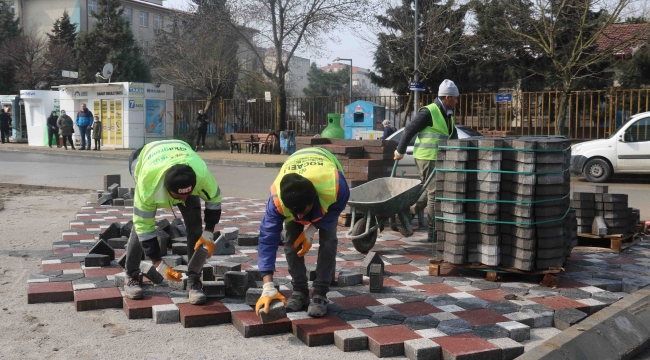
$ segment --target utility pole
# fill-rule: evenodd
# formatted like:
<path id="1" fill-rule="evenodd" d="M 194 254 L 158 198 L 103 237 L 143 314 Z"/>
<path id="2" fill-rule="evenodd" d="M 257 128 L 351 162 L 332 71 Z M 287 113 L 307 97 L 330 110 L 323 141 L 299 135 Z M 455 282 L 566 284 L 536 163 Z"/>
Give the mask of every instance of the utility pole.
<path id="1" fill-rule="evenodd" d="M 414 82 L 419 82 L 418 65 L 418 29 L 419 25 L 418 20 L 418 0 L 414 0 L 415 4 L 414 27 Z M 414 90 L 414 116 L 418 113 L 419 94 L 418 90 Z"/>

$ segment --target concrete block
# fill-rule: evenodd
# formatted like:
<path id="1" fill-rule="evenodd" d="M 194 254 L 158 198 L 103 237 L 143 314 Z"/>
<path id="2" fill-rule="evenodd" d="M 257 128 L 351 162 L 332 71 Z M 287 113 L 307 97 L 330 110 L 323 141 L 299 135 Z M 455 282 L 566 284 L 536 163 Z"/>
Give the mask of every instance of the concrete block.
<path id="1" fill-rule="evenodd" d="M 361 272 L 363 276 L 368 276 L 369 272 L 370 265 L 373 264 L 377 264 L 381 265 L 381 272 L 383 275 L 384 271 L 384 263 L 380 256 L 375 252 L 373 251 L 369 251 L 363 261 L 360 267 Z"/>
<path id="2" fill-rule="evenodd" d="M 134 200 L 132 199 L 125 199 L 124 202 L 124 206 L 134 206 Z"/>
<path id="3" fill-rule="evenodd" d="M 104 175 L 104 189 L 108 189 L 110 185 L 117 184 L 119 188 L 120 185 L 121 187 L 121 175 L 117 174 L 115 175 Z"/>
<path id="4" fill-rule="evenodd" d="M 152 316 L 155 324 L 163 324 L 178 323 L 180 320 L 180 315 L 178 307 L 174 304 L 166 304 L 162 305 L 152 305 Z"/>
<path id="5" fill-rule="evenodd" d="M 214 270 L 213 266 L 209 264 L 204 264 L 201 273 L 202 277 L 202 281 L 215 281 Z"/>
<path id="6" fill-rule="evenodd" d="M 149 262 L 144 261 L 140 263 L 140 270 L 141 274 L 145 276 L 154 283 L 158 284 L 162 283 L 164 279 L 163 275 L 158 272 L 153 264 Z"/>
<path id="7" fill-rule="evenodd" d="M 115 274 L 113 279 L 114 279 L 115 286 L 120 287 L 124 286 L 124 285 L 126 282 L 126 273 L 122 272 L 122 273 Z"/>
<path id="8" fill-rule="evenodd" d="M 125 268 L 126 264 L 126 251 L 125 251 L 118 260 L 117 263 L 123 268 Z"/>
<path id="9" fill-rule="evenodd" d="M 585 201 L 594 201 L 595 199 L 594 193 L 580 192 L 574 192 L 573 195 L 572 199 L 574 200 Z"/>
<path id="10" fill-rule="evenodd" d="M 227 227 L 221 230 L 220 231 L 221 235 L 223 235 L 229 240 L 233 241 L 237 240 L 238 236 L 238 233 L 239 229 L 235 227 Z"/>
<path id="11" fill-rule="evenodd" d="M 120 229 L 121 227 L 119 223 L 115 222 L 111 223 L 107 229 L 99 235 L 99 239 L 100 239 L 105 241 L 111 238 L 117 238 L 121 236 L 120 233 Z"/>
<path id="12" fill-rule="evenodd" d="M 255 306 L 257 302 L 261 296 L 263 289 L 261 288 L 249 288 L 246 293 L 245 301 L 246 305 L 253 306 Z"/>
<path id="13" fill-rule="evenodd" d="M 101 254 L 109 256 L 109 257 L 111 261 L 115 259 L 115 252 L 113 248 L 105 241 L 101 239 L 89 250 L 89 254 Z"/>
<path id="14" fill-rule="evenodd" d="M 118 191 L 119 185 L 117 184 L 113 184 L 109 186 L 108 185 L 107 191 L 112 197 L 113 198 L 118 198 Z"/>
<path id="15" fill-rule="evenodd" d="M 259 240 L 259 234 L 257 233 L 245 233 L 243 234 L 239 234 L 237 240 L 237 245 L 240 246 L 258 246 Z"/>
<path id="16" fill-rule="evenodd" d="M 383 283 L 384 277 L 382 264 L 371 264 L 369 267 L 369 271 L 370 283 L 369 287 L 371 293 L 381 293 L 383 288 Z"/>
<path id="17" fill-rule="evenodd" d="M 103 254 L 90 254 L 85 257 L 84 261 L 84 265 L 87 267 L 105 267 L 110 265 L 111 261 L 111 260 L 110 256 Z"/>
<path id="18" fill-rule="evenodd" d="M 182 256 L 178 255 L 168 255 L 162 257 L 162 261 L 168 266 L 172 268 L 174 268 L 180 265 L 182 265 Z"/>
<path id="19" fill-rule="evenodd" d="M 590 233 L 601 236 L 606 236 L 607 234 L 607 225 L 604 218 L 601 216 L 596 216 L 592 224 L 592 232 Z"/>
<path id="20" fill-rule="evenodd" d="M 628 195 L 626 194 L 616 194 L 607 193 L 603 194 L 603 202 L 608 203 L 628 203 Z"/>
<path id="21" fill-rule="evenodd" d="M 164 256 L 168 255 L 168 247 L 169 249 L 171 239 L 168 233 L 159 229 L 156 230 L 156 235 L 160 250 L 160 256 Z"/>
<path id="22" fill-rule="evenodd" d="M 208 298 L 216 298 L 225 297 L 225 285 L 224 281 L 203 281 L 202 283 L 203 287 L 203 291 Z"/>
<path id="23" fill-rule="evenodd" d="M 592 192 L 598 194 L 604 194 L 608 193 L 608 186 L 600 185 L 591 185 Z"/>
<path id="24" fill-rule="evenodd" d="M 172 250 L 172 254 L 177 255 L 187 255 L 187 244 L 185 243 L 173 243 L 171 246 Z"/>
<path id="25" fill-rule="evenodd" d="M 496 339 L 488 339 L 487 341 L 493 345 L 501 349 L 502 360 L 511 360 L 516 358 L 524 353 L 524 345 L 521 344 L 509 338 L 498 338 Z"/>
<path id="26" fill-rule="evenodd" d="M 248 283 L 248 273 L 240 271 L 229 271 L 224 274 L 224 279 L 226 290 L 226 296 L 245 296 L 247 291 Z"/>
<path id="27" fill-rule="evenodd" d="M 334 331 L 334 342 L 337 347 L 342 351 L 347 352 L 364 350 L 368 350 L 368 336 L 359 329 L 349 329 L 347 330 L 340 330 Z"/>
<path id="28" fill-rule="evenodd" d="M 188 272 L 192 272 L 198 274 L 200 274 L 203 268 L 203 267 L 207 260 L 208 255 L 208 251 L 205 247 L 201 246 L 195 250 L 191 258 L 188 263 Z"/>
<path id="29" fill-rule="evenodd" d="M 262 323 L 265 324 L 269 323 L 286 318 L 287 316 L 286 309 L 282 301 L 278 300 L 273 300 L 270 305 L 268 314 L 264 310 L 264 308 L 260 309 L 259 313 Z"/>
<path id="30" fill-rule="evenodd" d="M 124 249 L 126 245 L 128 242 L 128 238 L 124 236 L 120 237 L 114 238 L 111 238 L 107 240 L 107 244 L 113 249 Z"/>
<path id="31" fill-rule="evenodd" d="M 231 255 L 235 254 L 235 248 L 234 244 L 232 244 L 230 240 L 226 239 L 225 235 L 221 235 L 215 242 L 214 256 L 215 255 Z"/>
<path id="32" fill-rule="evenodd" d="M 442 359 L 441 346 L 430 339 L 424 338 L 419 339 L 406 340 L 404 343 L 404 348 L 405 356 L 410 360 L 437 360 Z"/>
<path id="33" fill-rule="evenodd" d="M 530 339 L 530 326 L 517 321 L 510 321 L 506 322 L 502 322 L 495 324 L 501 327 L 506 330 L 509 334 L 509 338 L 515 341 L 521 342 Z"/>
<path id="34" fill-rule="evenodd" d="M 534 327 L 534 320 L 530 313 L 523 312 L 515 312 L 503 315 L 505 317 L 513 321 L 514 322 L 518 322 L 528 326 L 530 328 Z"/>
<path id="35" fill-rule="evenodd" d="M 237 263 L 225 262 L 217 262 L 213 265 L 214 267 L 214 272 L 215 276 L 223 276 L 228 272 L 237 272 L 241 271 L 241 264 Z"/>
<path id="36" fill-rule="evenodd" d="M 566 309 L 556 310 L 554 316 L 554 321 L 553 323 L 554 327 L 560 330 L 565 330 L 586 318 L 589 315 L 577 309 L 569 308 L 564 308 Z"/>
<path id="37" fill-rule="evenodd" d="M 352 286 L 362 284 L 363 280 L 363 276 L 361 273 L 347 270 L 340 270 L 338 277 L 338 286 L 341 287 L 348 286 Z"/>

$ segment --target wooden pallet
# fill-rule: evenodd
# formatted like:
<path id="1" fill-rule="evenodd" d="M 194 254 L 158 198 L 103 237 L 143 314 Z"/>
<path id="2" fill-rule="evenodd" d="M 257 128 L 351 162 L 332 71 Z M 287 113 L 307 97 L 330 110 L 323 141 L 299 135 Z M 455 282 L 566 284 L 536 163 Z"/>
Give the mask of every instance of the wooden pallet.
<path id="1" fill-rule="evenodd" d="M 588 233 L 578 233 L 578 242 L 585 245 L 576 246 L 572 249 L 582 251 L 593 251 L 618 253 L 636 244 L 640 241 L 639 233 L 635 232 L 627 235 L 619 234 L 600 236 Z"/>
<path id="2" fill-rule="evenodd" d="M 497 281 L 500 273 L 504 273 L 517 274 L 527 276 L 535 276 L 544 275 L 544 277 L 540 283 L 540 285 L 547 287 L 554 288 L 557 286 L 557 275 L 565 270 L 562 268 L 554 268 L 543 270 L 529 271 L 525 271 L 514 268 L 510 268 L 499 266 L 490 266 L 478 263 L 470 264 L 453 264 L 441 261 L 431 259 L 429 265 L 429 276 L 440 276 L 440 268 L 456 268 L 477 270 L 486 272 L 486 280 L 491 281 Z"/>

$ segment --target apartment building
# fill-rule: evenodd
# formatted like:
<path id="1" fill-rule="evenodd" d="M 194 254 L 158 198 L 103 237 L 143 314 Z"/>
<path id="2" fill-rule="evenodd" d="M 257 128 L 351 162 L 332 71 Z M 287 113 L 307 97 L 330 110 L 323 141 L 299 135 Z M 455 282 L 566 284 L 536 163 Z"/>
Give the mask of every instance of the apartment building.
<path id="1" fill-rule="evenodd" d="M 311 63 L 309 59 L 293 55 L 288 67 L 288 72 L 285 77 L 286 83 L 286 87 L 290 96 L 295 96 L 297 97 L 304 96 L 304 90 L 309 84 L 307 76 Z M 276 53 L 274 48 L 270 48 L 266 49 L 259 49 L 264 55 L 264 61 L 267 69 L 274 69 L 276 61 Z M 287 51 L 283 51 L 283 61 L 286 61 Z"/>
<path id="2" fill-rule="evenodd" d="M 352 87 L 354 91 L 358 91 L 361 95 L 368 96 L 380 96 L 380 88 L 371 82 L 370 77 L 370 69 L 353 66 L 352 69 Z M 344 63 L 337 63 L 339 62 L 320 67 L 321 70 L 328 72 L 337 72 L 345 69 L 348 65 Z"/>

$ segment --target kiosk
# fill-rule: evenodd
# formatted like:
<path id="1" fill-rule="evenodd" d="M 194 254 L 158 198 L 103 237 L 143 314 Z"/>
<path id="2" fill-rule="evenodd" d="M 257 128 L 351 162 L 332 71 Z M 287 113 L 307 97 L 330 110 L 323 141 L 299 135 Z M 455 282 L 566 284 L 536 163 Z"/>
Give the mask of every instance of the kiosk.
<path id="1" fill-rule="evenodd" d="M 56 111 L 60 116 L 59 99 L 59 91 L 35 90 L 20 90 L 20 97 L 24 105 L 24 110 L 28 144 L 31 146 L 47 146 L 48 142 L 47 138 L 48 134 L 47 125 L 47 119 L 52 111 Z"/>
<path id="2" fill-rule="evenodd" d="M 12 122 L 10 126 L 11 132 L 10 140 L 17 142 L 27 142 L 27 130 L 24 113 L 24 104 L 19 95 L 0 95 L 0 106 L 9 114 L 12 119 Z"/>
<path id="3" fill-rule="evenodd" d="M 118 83 L 79 84 L 58 86 L 60 98 L 60 109 L 65 110 L 75 122 L 76 115 L 84 102 L 94 116 L 99 116 L 103 124 L 102 146 L 119 149 L 136 149 L 151 141 L 174 138 L 173 115 L 173 86 L 164 84 L 138 83 L 122 82 Z M 75 125 L 75 132 L 72 137 L 76 143 L 80 142 L 79 132 Z"/>

